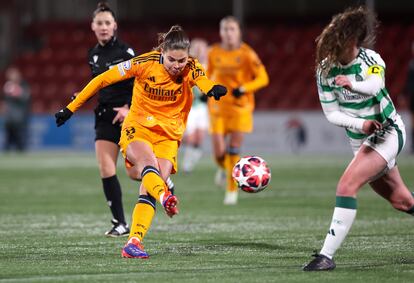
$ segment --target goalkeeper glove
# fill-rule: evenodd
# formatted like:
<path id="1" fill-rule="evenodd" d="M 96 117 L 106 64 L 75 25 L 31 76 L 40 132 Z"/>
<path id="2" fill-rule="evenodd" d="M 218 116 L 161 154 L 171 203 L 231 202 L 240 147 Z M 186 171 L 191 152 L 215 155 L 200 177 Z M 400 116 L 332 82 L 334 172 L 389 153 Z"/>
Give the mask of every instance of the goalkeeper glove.
<path id="1" fill-rule="evenodd" d="M 208 91 L 207 96 L 210 97 L 214 97 L 215 100 L 218 100 L 227 93 L 227 88 L 221 85 L 214 85 L 210 91 Z"/>
<path id="2" fill-rule="evenodd" d="M 61 109 L 59 112 L 55 113 L 56 123 L 57 127 L 59 127 L 63 125 L 66 121 L 70 119 L 73 114 L 74 113 L 67 108 L 63 108 L 65 109 Z"/>

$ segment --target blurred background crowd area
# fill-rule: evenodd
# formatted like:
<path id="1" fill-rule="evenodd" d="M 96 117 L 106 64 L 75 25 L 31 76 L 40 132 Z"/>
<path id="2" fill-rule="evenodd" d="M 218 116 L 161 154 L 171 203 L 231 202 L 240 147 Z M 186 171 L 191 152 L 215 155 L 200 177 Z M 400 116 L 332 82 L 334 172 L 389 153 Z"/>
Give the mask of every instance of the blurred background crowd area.
<path id="1" fill-rule="evenodd" d="M 222 17 L 232 14 L 241 19 L 243 26 L 243 38 L 259 55 L 266 67 L 270 77 L 270 85 L 256 95 L 257 110 L 305 110 L 320 109 L 314 77 L 314 63 L 315 39 L 334 14 L 348 7 L 362 4 L 370 6 L 378 15 L 381 24 L 375 48 L 381 54 L 387 65 L 386 74 L 387 86 L 393 98 L 403 92 L 408 64 L 411 57 L 410 47 L 414 37 L 414 1 L 393 0 L 348 1 L 300 0 L 281 1 L 267 0 L 212 0 L 206 1 L 184 0 L 160 0 L 156 1 L 140 0 L 109 0 L 108 3 L 116 13 L 118 24 L 118 37 L 133 46 L 137 54 L 147 52 L 157 45 L 157 34 L 168 30 L 172 24 L 181 24 L 191 37 L 203 37 L 211 43 L 219 41 L 219 21 Z M 14 65 L 20 69 L 31 87 L 32 105 L 32 113 L 52 113 L 68 102 L 71 95 L 82 88 L 92 78 L 87 59 L 87 50 L 96 45 L 96 39 L 90 27 L 93 12 L 99 1 L 85 0 L 0 0 L 0 84 L 4 84 L 4 72 L 7 66 Z M 94 104 L 90 102 L 83 110 L 93 109 Z"/>

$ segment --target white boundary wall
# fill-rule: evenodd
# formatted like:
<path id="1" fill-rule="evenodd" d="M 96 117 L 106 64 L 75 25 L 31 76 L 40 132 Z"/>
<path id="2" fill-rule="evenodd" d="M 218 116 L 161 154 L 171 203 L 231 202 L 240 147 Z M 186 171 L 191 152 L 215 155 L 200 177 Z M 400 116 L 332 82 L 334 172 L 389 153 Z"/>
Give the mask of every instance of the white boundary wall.
<path id="1" fill-rule="evenodd" d="M 268 112 L 255 112 L 254 117 L 254 129 L 253 133 L 247 135 L 242 150 L 242 155 L 265 154 L 269 154 L 273 153 L 282 154 L 300 153 L 307 154 L 351 154 L 351 150 L 344 129 L 329 123 L 321 111 L 292 112 L 288 111 L 270 111 Z M 292 118 L 301 121 L 306 133 L 306 143 L 298 147 L 294 129 L 289 129 L 288 123 Z M 410 126 L 410 121 L 408 113 L 402 112 L 401 115 L 406 126 L 407 134 L 407 141 L 403 151 L 407 151 L 411 143 Z M 203 146 L 206 152 L 211 152 L 211 144 L 209 136 Z"/>

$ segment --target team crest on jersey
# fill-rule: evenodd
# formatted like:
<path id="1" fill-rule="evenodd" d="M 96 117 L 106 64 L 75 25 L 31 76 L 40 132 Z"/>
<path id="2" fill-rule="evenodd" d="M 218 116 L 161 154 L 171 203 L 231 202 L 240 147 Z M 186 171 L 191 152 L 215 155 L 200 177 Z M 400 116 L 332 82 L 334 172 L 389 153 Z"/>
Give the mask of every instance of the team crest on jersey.
<path id="1" fill-rule="evenodd" d="M 205 76 L 205 74 L 203 70 L 198 68 L 199 69 L 195 69 L 192 74 L 192 76 L 194 80 L 198 78 L 200 76 Z"/>
<path id="2" fill-rule="evenodd" d="M 96 63 L 98 59 L 98 55 L 94 55 L 93 58 L 94 63 Z"/>
<path id="3" fill-rule="evenodd" d="M 134 127 L 128 127 L 125 129 L 126 135 L 128 140 L 130 140 L 134 138 L 134 135 L 136 131 Z"/>

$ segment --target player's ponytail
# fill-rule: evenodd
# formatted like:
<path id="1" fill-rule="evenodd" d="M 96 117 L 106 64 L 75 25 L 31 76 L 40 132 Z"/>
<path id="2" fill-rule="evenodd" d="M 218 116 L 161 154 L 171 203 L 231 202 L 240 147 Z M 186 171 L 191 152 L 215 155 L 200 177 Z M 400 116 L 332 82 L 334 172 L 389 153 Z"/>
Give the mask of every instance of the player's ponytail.
<path id="1" fill-rule="evenodd" d="M 190 46 L 190 42 L 189 38 L 182 28 L 182 27 L 178 25 L 173 25 L 168 32 L 164 33 L 160 33 L 158 37 L 158 41 L 159 45 L 155 49 L 155 50 L 160 51 L 175 50 L 179 49 L 188 51 Z"/>
<path id="2" fill-rule="evenodd" d="M 115 14 L 111 8 L 109 6 L 107 2 L 103 1 L 104 2 L 99 2 L 96 9 L 93 13 L 93 17 L 91 18 L 95 18 L 95 16 L 99 13 L 104 12 L 108 12 L 113 16 L 114 20 L 116 19 Z"/>

